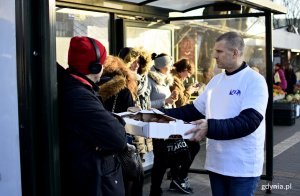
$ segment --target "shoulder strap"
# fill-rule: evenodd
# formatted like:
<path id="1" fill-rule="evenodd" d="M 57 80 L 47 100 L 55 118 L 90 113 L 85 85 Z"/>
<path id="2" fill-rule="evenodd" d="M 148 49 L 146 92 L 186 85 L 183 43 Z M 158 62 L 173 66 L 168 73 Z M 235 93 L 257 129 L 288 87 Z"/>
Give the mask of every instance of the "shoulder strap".
<path id="1" fill-rule="evenodd" d="M 112 112 L 114 112 L 116 104 L 116 103 L 118 97 L 118 93 L 117 95 L 116 93 L 115 98 L 113 103 Z"/>

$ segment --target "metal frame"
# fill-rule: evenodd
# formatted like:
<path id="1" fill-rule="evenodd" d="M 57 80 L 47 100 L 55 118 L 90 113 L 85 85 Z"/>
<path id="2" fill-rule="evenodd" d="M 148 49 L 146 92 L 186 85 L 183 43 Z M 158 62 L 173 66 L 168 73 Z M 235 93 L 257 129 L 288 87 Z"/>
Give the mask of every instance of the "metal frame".
<path id="1" fill-rule="evenodd" d="M 202 4 L 200 0 L 198 5 L 184 10 L 178 10 L 170 9 L 169 7 L 169 11 L 174 11 L 185 12 L 193 10 L 204 7 L 207 7 L 211 5 L 218 5 L 223 4 L 224 8 L 226 5 L 243 5 L 243 6 L 252 8 L 265 12 L 272 12 L 278 14 L 287 13 L 287 9 L 284 7 L 269 0 L 259 0 L 261 1 L 253 0 L 225 0 L 223 1 L 217 0 L 208 3 L 202 2 Z M 122 1 L 122 3 L 141 5 L 148 5 L 152 3 L 153 2 L 161 2 L 164 0 L 145 0 L 138 3 L 136 3 L 128 1 Z M 180 2 L 184 4 L 184 1 Z M 160 7 L 156 6 L 154 6 L 158 8 Z M 113 1 L 117 2 L 117 0 Z"/>
<path id="2" fill-rule="evenodd" d="M 39 195 L 48 196 L 60 196 L 59 155 L 59 145 L 57 120 L 57 98 L 56 75 L 55 26 L 55 0 L 42 0 L 38 1 L 30 0 L 21 0 L 16 2 L 16 26 L 17 48 L 17 68 L 19 103 L 19 119 L 21 163 L 22 195 L 39 196 Z"/>
<path id="3" fill-rule="evenodd" d="M 266 21 L 266 60 L 267 68 L 266 79 L 268 86 L 268 90 L 269 96 L 267 109 L 266 114 L 266 140 L 265 138 L 266 144 L 265 142 L 266 148 L 266 175 L 262 175 L 262 179 L 264 179 L 272 182 L 273 178 L 273 84 L 273 68 L 272 64 L 273 60 L 272 39 L 272 33 L 273 25 L 272 14 L 271 12 L 267 12 L 265 13 Z M 271 193 L 271 189 L 267 189 L 266 191 L 267 193 Z"/>
<path id="4" fill-rule="evenodd" d="M 139 15 L 137 16 L 151 17 L 155 17 L 163 19 L 168 19 L 169 10 L 162 8 L 157 8 L 150 6 L 145 6 L 147 5 L 141 6 L 137 5 L 118 1 L 102 1 L 100 0 L 96 2 L 96 1 L 87 5 L 86 0 L 57 0 L 56 3 L 57 6 L 64 7 L 72 8 L 81 9 L 92 11 L 96 11 L 109 12 L 117 14 L 121 14 L 125 15 L 134 16 Z"/>
<path id="5" fill-rule="evenodd" d="M 273 102 L 272 91 L 272 48 L 272 10 L 261 13 L 213 16 L 186 18 L 168 18 L 168 10 L 149 6 L 141 6 L 123 3 L 117 3 L 117 5 L 123 6 L 123 9 L 117 9 L 103 5 L 104 1 L 94 1 L 90 5 L 86 5 L 85 0 L 42 0 L 38 1 L 30 0 L 18 0 L 16 4 L 17 69 L 18 81 L 19 120 L 21 160 L 22 192 L 23 195 L 37 196 L 41 195 L 46 196 L 60 196 L 59 135 L 57 113 L 56 61 L 55 30 L 55 5 L 63 7 L 109 12 L 111 20 L 111 35 L 110 40 L 112 53 L 116 54 L 116 23 L 115 25 L 116 14 L 136 15 L 148 17 L 156 17 L 165 21 L 180 20 L 225 18 L 242 17 L 250 17 L 266 16 L 266 47 L 267 79 L 269 95 L 269 100 L 266 118 L 266 175 L 262 175 L 262 179 L 273 181 L 273 117 L 272 106 Z M 191 169 L 190 172 L 208 174 L 205 170 L 200 171 Z"/>
<path id="6" fill-rule="evenodd" d="M 205 19 L 218 19 L 233 18 L 237 18 L 254 17 L 258 17 L 265 16 L 265 14 L 263 13 L 249 13 L 245 14 L 239 14 L 217 15 L 200 16 L 183 17 L 174 17 L 167 19 L 170 21 L 187 20 Z"/>
<path id="7" fill-rule="evenodd" d="M 141 2 L 137 5 L 145 5 L 149 3 L 151 3 L 159 0 L 146 0 Z"/>

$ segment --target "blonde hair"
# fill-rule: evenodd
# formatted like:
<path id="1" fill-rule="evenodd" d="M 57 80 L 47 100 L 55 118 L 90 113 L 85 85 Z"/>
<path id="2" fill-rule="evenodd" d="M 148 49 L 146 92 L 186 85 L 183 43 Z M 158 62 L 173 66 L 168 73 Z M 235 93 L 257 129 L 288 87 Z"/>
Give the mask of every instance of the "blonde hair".
<path id="1" fill-rule="evenodd" d="M 137 60 L 140 55 L 140 53 L 138 49 L 136 48 L 130 48 L 128 52 L 124 57 L 123 59 L 124 63 L 128 65 L 129 64 L 130 64 L 136 60 Z"/>

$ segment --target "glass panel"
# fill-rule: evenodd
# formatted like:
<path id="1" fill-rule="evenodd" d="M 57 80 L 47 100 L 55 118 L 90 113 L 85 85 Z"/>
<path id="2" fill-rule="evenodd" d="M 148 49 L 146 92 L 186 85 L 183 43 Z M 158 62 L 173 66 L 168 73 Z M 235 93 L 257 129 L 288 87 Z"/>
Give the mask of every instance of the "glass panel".
<path id="1" fill-rule="evenodd" d="M 202 1 L 196 0 L 163 0 L 159 1 L 155 1 L 151 3 L 148 4 L 148 5 L 160 7 L 168 9 L 172 9 L 177 10 L 179 11 L 184 10 L 201 6 L 218 2 L 222 2 L 224 0 L 200 0 Z"/>
<path id="2" fill-rule="evenodd" d="M 171 55 L 172 55 L 172 31 L 168 29 L 153 29 L 149 28 L 133 27 L 127 26 L 126 29 L 126 41 L 125 45 L 131 47 L 142 47 L 146 49 L 152 53 L 153 52 L 158 53 L 156 54 L 165 53 Z"/>
<path id="3" fill-rule="evenodd" d="M 196 0 L 159 0 L 151 2 L 150 2 L 145 5 L 148 5 L 163 8 L 181 11 L 193 8 L 198 7 L 205 5 L 223 1 L 225 0 L 200 0 L 202 1 Z M 124 2 L 137 3 L 141 3 L 146 1 L 144 0 L 120 0 Z"/>
<path id="4" fill-rule="evenodd" d="M 195 63 L 195 75 L 190 79 L 189 83 L 196 82 L 201 82 L 207 84 L 210 79 L 216 74 L 220 73 L 222 71 L 217 67 L 215 59 L 213 57 L 213 49 L 216 38 L 223 33 L 230 31 L 237 31 L 241 33 L 244 38 L 246 46 L 244 53 L 244 59 L 250 66 L 254 66 L 259 69 L 261 74 L 265 77 L 266 75 L 265 39 L 265 21 L 264 17 L 251 17 L 247 18 L 225 19 L 220 19 L 180 21 L 174 21 L 171 23 L 180 29 L 175 30 L 174 35 L 175 48 L 176 59 L 187 58 Z"/>
<path id="5" fill-rule="evenodd" d="M 106 48 L 109 53 L 109 40 L 108 36 L 109 18 L 109 14 L 89 11 L 78 10 L 74 9 L 62 8 L 57 8 L 56 13 L 56 50 L 57 60 L 64 68 L 68 67 L 67 62 L 67 57 L 70 39 L 74 36 L 88 36 L 96 39 L 100 41 Z"/>

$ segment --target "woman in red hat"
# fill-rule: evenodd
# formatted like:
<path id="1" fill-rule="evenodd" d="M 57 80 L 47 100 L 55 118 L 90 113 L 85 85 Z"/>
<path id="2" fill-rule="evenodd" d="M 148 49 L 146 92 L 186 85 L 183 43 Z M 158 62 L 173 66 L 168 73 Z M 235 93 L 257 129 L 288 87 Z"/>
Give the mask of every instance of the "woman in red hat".
<path id="1" fill-rule="evenodd" d="M 125 195 L 122 173 L 121 167 L 116 155 L 117 154 L 127 149 L 124 125 L 120 122 L 108 111 L 104 107 L 96 95 L 99 89 L 96 84 L 100 79 L 103 69 L 102 65 L 106 58 L 106 51 L 104 46 L 97 40 L 87 37 L 72 37 L 70 44 L 68 58 L 69 68 L 59 75 L 58 87 L 59 91 L 59 105 L 61 141 L 61 163 L 62 195 L 83 196 L 120 196 Z"/>

